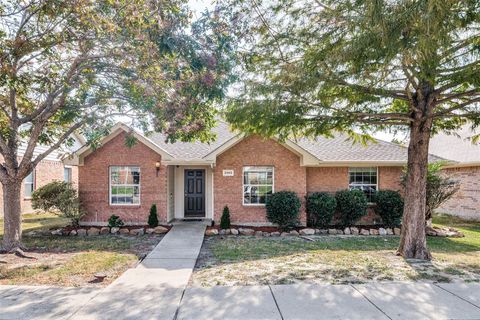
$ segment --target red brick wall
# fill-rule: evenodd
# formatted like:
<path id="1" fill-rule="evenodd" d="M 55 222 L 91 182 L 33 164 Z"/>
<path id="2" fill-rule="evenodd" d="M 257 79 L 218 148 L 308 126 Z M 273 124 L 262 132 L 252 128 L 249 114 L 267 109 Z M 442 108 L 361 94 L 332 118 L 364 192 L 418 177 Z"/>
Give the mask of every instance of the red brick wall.
<path id="1" fill-rule="evenodd" d="M 307 170 L 307 193 L 319 192 L 323 192 L 334 193 L 337 191 L 344 189 L 348 189 L 349 182 L 348 173 L 348 167 L 308 167 Z"/>
<path id="2" fill-rule="evenodd" d="M 265 140 L 256 136 L 252 136 L 245 139 L 233 147 L 217 157 L 217 161 L 214 171 L 214 219 L 219 222 L 224 206 L 228 205 L 233 223 L 243 223 L 247 222 L 258 223 L 262 223 L 266 222 L 265 206 L 244 206 L 243 203 L 243 166 L 274 166 L 274 191 L 288 190 L 296 192 L 303 204 L 306 193 L 306 168 L 300 166 L 300 158 L 296 155 L 278 143 L 273 140 Z M 225 169 L 234 169 L 234 177 L 224 177 L 222 171 Z M 301 214 L 301 222 L 306 223 L 306 214 L 302 205 Z"/>
<path id="3" fill-rule="evenodd" d="M 348 189 L 349 180 L 347 167 L 309 167 L 307 170 L 307 193 L 318 192 L 326 192 L 334 194 L 337 191 L 344 189 Z M 401 191 L 400 180 L 402 171 L 402 167 L 378 167 L 378 182 L 379 190 L 383 190 L 388 189 L 397 191 Z M 372 207 L 370 207 L 366 216 L 362 217 L 358 222 L 358 224 L 372 224 L 381 223 L 381 218 L 376 215 Z"/>
<path id="4" fill-rule="evenodd" d="M 453 197 L 444 203 L 441 207 L 437 209 L 437 212 L 446 213 L 459 216 L 467 219 L 480 220 L 480 166 L 473 166 L 475 167 L 470 167 L 448 168 L 443 171 L 451 178 L 459 182 L 459 189 Z"/>
<path id="5" fill-rule="evenodd" d="M 379 186 L 379 190 L 390 190 L 399 191 L 403 194 L 403 189 L 400 184 L 401 177 L 403 168 L 401 167 L 379 167 L 378 170 L 379 179 L 378 182 Z"/>
<path id="6" fill-rule="evenodd" d="M 34 181 L 35 189 L 43 186 L 55 180 L 64 181 L 64 164 L 60 161 L 43 160 L 39 163 L 35 169 Z M 31 199 L 24 197 L 24 184 L 22 184 L 21 197 L 21 207 L 22 213 L 27 213 L 33 211 L 31 204 Z M 78 171 L 77 167 L 72 167 L 72 181 L 76 187 L 77 186 L 78 180 Z M 3 190 L 0 184 L 0 215 L 3 215 Z M 18 160 L 21 161 L 21 158 Z"/>
<path id="7" fill-rule="evenodd" d="M 157 204 L 158 219 L 162 222 L 167 222 L 167 173 L 166 166 L 161 166 L 158 178 L 156 174 L 155 163 L 161 160 L 161 156 L 140 142 L 131 148 L 125 147 L 125 134 L 122 133 L 89 155 L 84 160 L 84 166 L 79 166 L 79 192 L 80 198 L 88 214 L 82 221 L 92 223 L 105 223 L 112 214 L 119 216 L 125 223 L 135 223 L 146 224 L 151 204 Z M 140 183 L 140 205 L 127 206 L 109 205 L 109 167 L 117 165 L 139 166 L 141 174 Z"/>

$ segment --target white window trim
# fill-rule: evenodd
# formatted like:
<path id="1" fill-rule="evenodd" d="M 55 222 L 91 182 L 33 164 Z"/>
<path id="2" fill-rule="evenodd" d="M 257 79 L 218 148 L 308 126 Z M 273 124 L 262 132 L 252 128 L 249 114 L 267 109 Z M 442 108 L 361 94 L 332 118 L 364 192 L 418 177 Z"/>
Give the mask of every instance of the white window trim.
<path id="1" fill-rule="evenodd" d="M 31 172 L 33 180 L 31 184 L 32 184 L 33 188 L 32 189 L 32 195 L 36 188 L 36 172 L 35 167 Z M 26 181 L 25 182 L 26 176 L 25 179 L 23 181 L 23 187 L 24 189 L 23 194 L 23 198 L 27 200 L 31 200 L 32 198 L 32 196 L 27 196 L 25 195 Z"/>
<path id="2" fill-rule="evenodd" d="M 375 186 L 378 193 L 379 189 L 379 166 L 375 167 L 371 166 L 373 167 L 349 167 L 348 170 L 348 186 L 350 191 L 350 169 L 361 168 L 365 168 L 363 169 L 370 168 L 375 168 L 376 170 L 376 184 L 366 184 L 364 185 L 371 186 Z M 369 205 L 371 205 L 375 204 L 375 202 L 368 202 Z"/>
<path id="3" fill-rule="evenodd" d="M 242 177 L 241 175 L 242 183 L 242 197 L 241 201 L 243 206 L 250 207 L 265 207 L 266 205 L 267 204 L 257 203 L 244 203 L 244 197 L 245 183 L 244 178 L 245 168 L 248 167 L 271 167 L 272 169 L 272 195 L 275 191 L 275 167 L 272 165 L 247 165 L 242 167 Z"/>
<path id="4" fill-rule="evenodd" d="M 109 172 L 108 170 L 109 180 L 109 205 L 111 206 L 122 207 L 127 206 L 132 207 L 137 206 L 137 207 L 141 205 L 141 185 L 142 177 L 141 170 L 140 166 L 136 165 L 111 165 L 113 166 L 109 166 Z M 112 203 L 112 192 L 111 194 L 112 189 L 111 176 L 111 171 L 113 167 L 135 167 L 139 169 L 140 177 L 140 184 L 136 185 L 137 184 L 123 185 L 124 186 L 138 186 L 139 190 L 139 202 L 137 203 Z"/>

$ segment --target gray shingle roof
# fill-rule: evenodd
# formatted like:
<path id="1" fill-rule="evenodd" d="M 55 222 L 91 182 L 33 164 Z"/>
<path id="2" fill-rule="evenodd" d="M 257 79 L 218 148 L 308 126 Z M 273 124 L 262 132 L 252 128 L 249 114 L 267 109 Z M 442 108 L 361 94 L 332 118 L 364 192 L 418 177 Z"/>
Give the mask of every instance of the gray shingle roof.
<path id="1" fill-rule="evenodd" d="M 232 138 L 237 135 L 231 131 L 228 124 L 222 121 L 217 121 L 217 126 L 211 130 L 216 134 L 217 137 L 215 141 L 210 143 L 192 142 L 185 142 L 167 143 L 165 134 L 155 133 L 148 136 L 149 139 L 179 160 L 199 160 Z"/>
<path id="2" fill-rule="evenodd" d="M 329 138 L 320 136 L 315 139 L 302 138 L 294 142 L 321 161 L 402 161 L 407 162 L 407 148 L 403 146 L 396 144 L 379 140 L 369 143 L 365 146 L 348 140 L 347 136 L 341 133 L 336 133 L 333 138 Z M 228 124 L 222 121 L 218 121 L 218 125 L 212 130 L 217 134 L 217 139 L 210 144 L 198 142 L 187 143 L 183 142 L 169 143 L 165 143 L 165 135 L 159 133 L 151 134 L 148 138 L 179 160 L 200 160 L 208 154 L 236 136 L 230 129 Z M 429 161 L 437 161 L 443 159 L 439 157 L 431 155 Z"/>

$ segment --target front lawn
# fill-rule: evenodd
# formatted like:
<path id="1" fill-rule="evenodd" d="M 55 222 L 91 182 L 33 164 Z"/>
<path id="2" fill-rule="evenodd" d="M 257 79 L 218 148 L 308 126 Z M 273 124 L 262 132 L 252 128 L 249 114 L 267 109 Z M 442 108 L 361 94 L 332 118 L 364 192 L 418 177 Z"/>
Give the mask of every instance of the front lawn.
<path id="1" fill-rule="evenodd" d="M 464 221 L 456 218 L 442 216 L 435 218 L 434 223 L 438 225 L 455 227 L 465 234 L 465 238 L 451 238 L 429 237 L 428 242 L 434 258 L 431 263 L 407 261 L 395 255 L 395 251 L 398 245 L 399 237 L 391 236 L 384 237 L 372 236 L 363 237 L 343 236 L 315 236 L 314 243 L 297 237 L 278 238 L 228 237 L 210 237 L 206 239 L 192 279 L 192 284 L 203 286 L 226 285 L 282 284 L 305 281 L 310 282 L 335 283 L 353 283 L 373 281 L 394 281 L 417 280 L 451 281 L 453 280 L 480 281 L 480 223 Z"/>
<path id="2" fill-rule="evenodd" d="M 33 231 L 48 230 L 53 228 L 57 228 L 65 226 L 69 224 L 69 220 L 65 218 L 59 216 L 52 213 L 32 213 L 28 214 L 22 214 L 22 230 L 24 234 Z M 4 220 L 0 218 L 0 237 L 3 236 L 4 230 Z"/>
<path id="3" fill-rule="evenodd" d="M 110 283 L 127 269 L 132 267 L 161 240 L 162 235 L 127 236 L 115 235 L 93 236 L 86 237 L 56 236 L 38 234 L 34 236 L 27 236 L 29 231 L 46 231 L 52 228 L 57 228 L 69 224 L 66 220 L 50 214 L 40 215 L 23 215 L 23 243 L 29 249 L 25 252 L 28 259 L 11 254 L 0 254 L 0 284 L 50 285 L 67 286 L 102 286 Z M 95 274 L 100 272 L 108 275 L 102 283 L 95 282 Z"/>

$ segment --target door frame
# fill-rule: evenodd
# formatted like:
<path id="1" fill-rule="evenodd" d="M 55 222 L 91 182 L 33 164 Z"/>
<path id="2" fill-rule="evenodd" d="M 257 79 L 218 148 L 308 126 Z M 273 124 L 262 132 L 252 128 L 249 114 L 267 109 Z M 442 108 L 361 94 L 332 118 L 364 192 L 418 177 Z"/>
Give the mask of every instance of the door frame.
<path id="1" fill-rule="evenodd" d="M 206 216 L 206 170 L 204 169 L 200 169 L 184 168 L 184 201 L 184 205 L 183 209 L 185 218 L 205 218 Z M 202 194 L 201 196 L 203 204 L 203 213 L 187 213 L 186 208 L 187 190 L 187 172 L 189 171 L 200 171 L 203 173 L 202 176 Z M 194 188 L 196 187 L 195 185 Z"/>
<path id="2" fill-rule="evenodd" d="M 174 185 L 174 195 L 173 199 L 174 203 L 174 210 L 173 219 L 185 219 L 184 200 L 184 179 L 185 169 L 201 169 L 205 170 L 205 217 L 203 218 L 201 217 L 197 219 L 213 219 L 214 198 L 213 187 L 214 181 L 213 173 L 213 169 L 211 166 L 201 165 L 174 165 L 174 177 L 173 181 Z"/>

